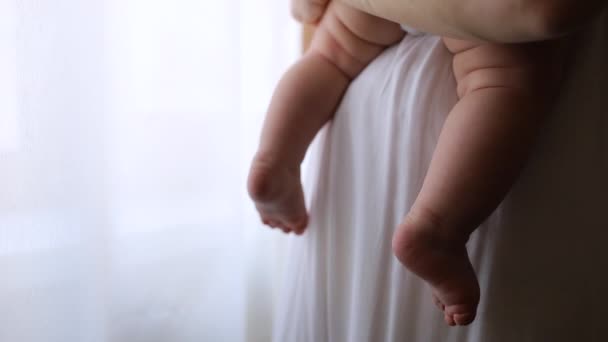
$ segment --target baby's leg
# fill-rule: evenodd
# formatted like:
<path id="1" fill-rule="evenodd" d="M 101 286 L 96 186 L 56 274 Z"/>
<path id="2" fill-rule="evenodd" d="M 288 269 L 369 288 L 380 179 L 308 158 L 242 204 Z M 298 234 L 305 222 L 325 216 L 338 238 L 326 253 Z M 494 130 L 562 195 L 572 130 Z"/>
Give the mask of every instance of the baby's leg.
<path id="1" fill-rule="evenodd" d="M 498 205 L 512 186 L 525 162 L 549 105 L 558 77 L 552 43 L 542 43 L 526 45 L 499 45 L 477 44 L 445 39 L 447 47 L 454 53 L 454 68 L 460 100 L 447 117 L 422 188 L 410 212 L 398 229 L 393 240 L 394 253 L 408 268 L 425 280 L 433 287 L 436 303 L 443 309 L 447 324 L 468 324 L 474 319 L 479 298 L 479 286 L 465 248 L 469 236 Z"/>
<path id="2" fill-rule="evenodd" d="M 351 80 L 359 74 L 367 64 L 385 48 L 402 38 L 403 33 L 398 25 L 369 15 L 337 2 L 331 2 L 313 39 L 310 50 L 283 77 L 274 93 L 263 128 L 259 149 L 253 162 L 248 181 L 248 188 L 264 223 L 288 232 L 302 233 L 307 223 L 307 216 L 300 181 L 300 166 L 310 142 L 323 125 L 330 120 Z"/>

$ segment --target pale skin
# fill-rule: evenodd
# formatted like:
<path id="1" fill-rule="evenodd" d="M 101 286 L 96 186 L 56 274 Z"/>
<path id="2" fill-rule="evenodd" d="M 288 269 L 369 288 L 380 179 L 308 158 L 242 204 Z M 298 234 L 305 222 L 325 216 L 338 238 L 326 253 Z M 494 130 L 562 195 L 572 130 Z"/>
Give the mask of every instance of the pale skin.
<path id="1" fill-rule="evenodd" d="M 448 115 L 421 190 L 414 204 L 397 229 L 393 239 L 393 250 L 398 259 L 433 288 L 434 300 L 449 325 L 465 325 L 471 323 L 475 317 L 480 294 L 478 283 L 464 246 L 469 236 L 502 200 L 516 179 L 532 146 L 560 79 L 561 59 L 557 43 L 493 44 L 444 37 L 445 46 L 454 54 L 453 66 L 459 100 Z M 248 189 L 264 223 L 290 233 L 303 234 L 308 221 L 300 179 L 300 165 L 311 141 L 324 124 L 330 120 L 350 82 L 387 47 L 398 42 L 405 34 L 398 24 L 363 12 L 343 2 L 323 0 L 294 0 L 294 13 L 301 21 L 313 22 L 322 17 L 309 50 L 284 76 L 278 85 L 268 110 L 258 150 L 250 171 Z"/>

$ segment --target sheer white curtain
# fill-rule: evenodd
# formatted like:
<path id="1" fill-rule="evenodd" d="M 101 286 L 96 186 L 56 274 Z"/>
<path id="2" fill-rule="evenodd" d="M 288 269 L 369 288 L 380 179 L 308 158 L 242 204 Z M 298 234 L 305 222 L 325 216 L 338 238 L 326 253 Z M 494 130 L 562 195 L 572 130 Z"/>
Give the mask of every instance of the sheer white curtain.
<path id="1" fill-rule="evenodd" d="M 247 164 L 252 155 L 265 108 L 278 76 L 298 54 L 298 29 L 288 16 L 288 0 L 54 0 L 0 0 L 0 341 L 30 342 L 149 341 L 267 341 L 270 330 L 277 240 L 261 228 L 244 191 Z"/>

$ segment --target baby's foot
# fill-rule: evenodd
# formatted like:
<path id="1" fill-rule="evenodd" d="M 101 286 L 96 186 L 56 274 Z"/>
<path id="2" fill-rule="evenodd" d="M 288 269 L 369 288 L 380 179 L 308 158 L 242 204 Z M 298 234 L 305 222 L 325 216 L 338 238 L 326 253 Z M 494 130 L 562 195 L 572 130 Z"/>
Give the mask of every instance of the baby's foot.
<path id="1" fill-rule="evenodd" d="M 300 22 L 307 24 L 314 24 L 318 22 L 321 18 L 324 12 L 328 2 L 328 0 L 292 0 L 291 5 L 291 9 L 293 17 Z"/>
<path id="2" fill-rule="evenodd" d="M 248 189 L 250 196 L 253 200 L 263 223 L 273 228 L 278 227 L 286 233 L 293 232 L 297 234 L 302 234 L 308 222 L 308 217 L 304 203 L 304 199 L 300 177 L 300 172 L 299 167 L 292 168 L 282 165 L 277 165 L 266 160 L 262 157 L 256 157 L 253 162 L 249 175 L 248 184 Z"/>
<path id="3" fill-rule="evenodd" d="M 479 285 L 465 247 L 466 237 L 446 236 L 445 231 L 432 216 L 416 213 L 410 213 L 400 225 L 393 238 L 393 250 L 398 259 L 411 271 L 416 274 L 431 285 L 435 304 L 443 311 L 446 323 L 452 326 L 457 325 L 468 325 L 474 320 L 480 295 Z"/>

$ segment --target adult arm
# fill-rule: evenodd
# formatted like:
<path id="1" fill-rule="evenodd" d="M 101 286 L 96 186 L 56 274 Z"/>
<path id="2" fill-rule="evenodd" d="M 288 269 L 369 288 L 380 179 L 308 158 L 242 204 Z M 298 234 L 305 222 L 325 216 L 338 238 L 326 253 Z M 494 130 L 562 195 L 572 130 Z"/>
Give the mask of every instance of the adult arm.
<path id="1" fill-rule="evenodd" d="M 592 19 L 608 5 L 608 0 L 335 0 L 344 2 L 371 14 L 416 28 L 423 31 L 455 38 L 508 43 L 534 41 L 550 39 L 572 32 Z"/>

